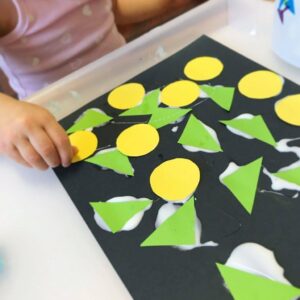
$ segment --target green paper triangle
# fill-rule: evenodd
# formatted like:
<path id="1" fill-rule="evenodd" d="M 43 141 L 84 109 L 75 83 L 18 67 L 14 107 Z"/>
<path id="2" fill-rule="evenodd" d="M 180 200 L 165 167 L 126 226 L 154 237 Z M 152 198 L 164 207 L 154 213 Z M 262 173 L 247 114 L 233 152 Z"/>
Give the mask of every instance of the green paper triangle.
<path id="1" fill-rule="evenodd" d="M 93 109 L 88 109 L 88 110 L 84 112 L 83 116 L 77 121 L 76 121 L 74 125 L 70 127 L 67 131 L 68 134 L 78 131 L 87 129 L 102 125 L 102 124 L 106 123 L 112 119 L 113 118 L 109 116 L 104 113 L 97 111 Z"/>
<path id="2" fill-rule="evenodd" d="M 257 115 L 259 116 L 255 116 L 251 119 L 238 119 L 236 118 L 231 120 L 219 121 L 222 123 L 247 134 L 261 141 L 271 145 L 275 147 L 276 143 L 263 118 L 261 115 Z"/>
<path id="3" fill-rule="evenodd" d="M 228 111 L 230 111 L 232 105 L 235 89 L 236 88 L 231 87 L 213 86 L 205 85 L 201 85 L 200 87 L 208 96 L 211 99 L 222 108 Z"/>
<path id="4" fill-rule="evenodd" d="M 221 152 L 222 150 L 218 142 L 211 135 L 207 130 L 202 122 L 199 120 L 193 115 L 191 115 L 178 142 L 179 143 L 185 145 L 191 146 L 215 152 Z"/>
<path id="5" fill-rule="evenodd" d="M 152 201 L 148 199 L 137 201 L 115 202 L 91 202 L 90 204 L 96 212 L 104 221 L 113 233 L 120 231 L 124 226 L 133 216 L 147 208 L 152 202 Z"/>
<path id="6" fill-rule="evenodd" d="M 279 178 L 289 182 L 297 185 L 300 186 L 300 167 L 299 167 L 292 169 L 283 171 L 279 171 L 279 172 L 271 174 Z"/>
<path id="7" fill-rule="evenodd" d="M 289 300 L 296 299 L 300 294 L 300 289 L 287 284 L 282 283 L 263 277 L 235 269 L 221 264 L 217 264 L 218 269 L 232 295 L 235 300 Z"/>
<path id="8" fill-rule="evenodd" d="M 188 113 L 191 109 L 171 108 L 157 108 L 153 113 L 148 123 L 157 129 L 174 122 Z"/>
<path id="9" fill-rule="evenodd" d="M 101 152 L 90 158 L 85 160 L 87 162 L 95 164 L 100 166 L 103 167 L 111 169 L 119 173 L 132 176 L 134 175 L 134 170 L 127 156 L 126 156 L 120 152 L 116 149 L 110 151 L 106 151 L 102 153 Z"/>
<path id="10" fill-rule="evenodd" d="M 171 216 L 160 225 L 141 245 L 142 247 L 151 246 L 165 246 L 188 245 L 195 245 L 195 221 L 196 215 L 194 205 L 194 197 L 192 197 L 181 207 Z"/>
<path id="11" fill-rule="evenodd" d="M 232 192 L 237 199 L 247 211 L 250 215 L 253 208 L 260 172 L 262 163 L 262 158 L 260 158 L 246 165 L 239 167 L 239 169 L 227 176 L 222 179 L 223 184 Z"/>
<path id="12" fill-rule="evenodd" d="M 120 116 L 132 116 L 149 115 L 153 113 L 153 111 L 157 109 L 158 105 L 160 90 L 161 89 L 157 89 L 155 90 L 150 92 L 145 96 L 141 105 L 135 107 L 125 111 L 126 112 L 121 113 Z"/>

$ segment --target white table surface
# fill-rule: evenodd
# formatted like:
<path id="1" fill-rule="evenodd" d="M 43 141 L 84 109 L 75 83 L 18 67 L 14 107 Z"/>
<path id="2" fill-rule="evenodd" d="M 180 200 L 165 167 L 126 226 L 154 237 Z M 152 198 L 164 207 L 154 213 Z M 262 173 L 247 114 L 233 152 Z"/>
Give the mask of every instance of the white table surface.
<path id="1" fill-rule="evenodd" d="M 0 156 L 0 255 L 4 262 L 4 267 L 0 274 L 0 300 L 83 300 L 103 299 L 107 300 L 132 299 L 127 290 L 112 267 L 52 170 L 41 172 L 24 168 Z M 134 42 L 58 82 L 30 98 L 29 100 L 48 107 L 59 119 L 82 105 L 178 50 L 204 32 L 226 45 L 295 81 L 300 83 L 299 70 L 283 63 L 270 50 L 270 25 L 272 21 L 272 4 L 261 0 L 231 0 L 230 2 L 219 0 L 211 0 L 210 2 L 145 35 Z M 123 72 L 117 72 L 122 62 L 125 67 Z"/>

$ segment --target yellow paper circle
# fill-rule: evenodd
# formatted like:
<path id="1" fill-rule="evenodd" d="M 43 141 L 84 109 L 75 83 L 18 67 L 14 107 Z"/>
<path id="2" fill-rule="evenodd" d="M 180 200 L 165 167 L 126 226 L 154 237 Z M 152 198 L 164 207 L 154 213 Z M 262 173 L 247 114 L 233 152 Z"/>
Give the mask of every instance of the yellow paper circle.
<path id="1" fill-rule="evenodd" d="M 214 78 L 221 74 L 222 71 L 224 67 L 222 62 L 218 59 L 213 57 L 204 56 L 202 57 L 198 57 L 191 60 L 187 63 L 184 69 L 184 74 L 189 78 L 193 80 L 202 81 L 209 80 Z"/>
<path id="2" fill-rule="evenodd" d="M 123 110 L 132 108 L 140 104 L 142 101 L 145 95 L 145 91 L 144 86 L 138 83 L 127 83 L 116 88 L 112 91 L 110 93 L 108 97 L 108 102 L 111 107 L 118 109 Z"/>
<path id="3" fill-rule="evenodd" d="M 155 149 L 159 142 L 159 135 L 157 130 L 152 126 L 148 124 L 138 124 L 130 127 L 124 130 L 118 137 L 116 143 L 118 150 L 125 155 L 134 157 L 146 155 L 150 152 Z"/>
<path id="4" fill-rule="evenodd" d="M 73 163 L 83 160 L 93 154 L 96 150 L 98 145 L 98 141 L 97 137 L 94 133 L 87 131 L 79 131 L 69 135 L 69 139 L 72 146 L 76 147 L 78 151 L 75 155 L 72 160 L 72 164 Z"/>
<path id="5" fill-rule="evenodd" d="M 283 79 L 277 74 L 273 72 L 264 70 L 252 72 L 246 75 L 239 81 L 238 86 L 240 93 L 249 98 L 254 99 L 267 99 L 276 96 L 281 92 L 283 85 Z"/>
<path id="6" fill-rule="evenodd" d="M 193 194 L 197 187 L 200 181 L 200 171 L 198 167 L 195 163 L 188 159 L 180 158 L 169 160 L 164 162 L 154 169 L 150 177 L 150 184 L 153 192 L 163 199 L 169 201 L 181 201 L 189 197 Z"/>
<path id="7" fill-rule="evenodd" d="M 200 93 L 200 89 L 199 85 L 194 82 L 187 80 L 181 80 L 172 83 L 166 86 L 161 92 L 160 98 L 162 103 L 171 107 L 180 107 L 188 105 L 194 102 L 199 97 Z"/>
<path id="8" fill-rule="evenodd" d="M 300 126 L 300 94 L 298 94 L 294 95 L 288 96 L 278 101 L 275 105 L 275 110 L 278 117 L 289 124 L 297 126 Z"/>

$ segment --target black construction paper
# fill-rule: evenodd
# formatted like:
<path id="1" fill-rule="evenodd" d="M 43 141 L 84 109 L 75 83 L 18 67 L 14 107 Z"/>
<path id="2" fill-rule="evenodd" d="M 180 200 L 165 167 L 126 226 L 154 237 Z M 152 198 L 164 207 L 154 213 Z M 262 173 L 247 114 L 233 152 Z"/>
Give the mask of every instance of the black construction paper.
<path id="1" fill-rule="evenodd" d="M 300 136 L 299 128 L 288 125 L 279 120 L 274 111 L 274 103 L 285 96 L 300 92 L 299 86 L 286 79 L 283 90 L 277 97 L 262 101 L 250 100 L 236 91 L 231 112 L 226 112 L 209 99 L 193 109 L 193 114 L 206 124 L 216 130 L 224 152 L 211 154 L 202 152 L 192 153 L 185 150 L 177 142 L 188 118 L 178 124 L 179 130 L 175 133 L 171 131 L 173 124 L 159 129 L 160 142 L 157 148 L 146 156 L 130 159 L 135 171 L 135 177 L 126 177 L 85 162 L 76 163 L 67 169 L 57 168 L 55 172 L 90 229 L 134 299 L 148 300 L 173 299 L 202 299 L 207 300 L 232 299 L 215 265 L 216 261 L 224 264 L 234 248 L 244 242 L 256 242 L 273 251 L 279 264 L 285 269 L 285 276 L 294 285 L 300 287 L 300 197 L 292 198 L 295 192 L 283 190 L 283 195 L 261 191 L 266 190 L 271 191 L 271 182 L 262 172 L 252 214 L 248 214 L 225 186 L 219 182 L 219 176 L 226 168 L 230 161 L 243 165 L 261 156 L 265 157 L 262 165 L 272 172 L 295 161 L 297 157 L 291 153 L 280 153 L 270 146 L 257 140 L 249 140 L 231 133 L 218 120 L 231 119 L 243 113 L 262 114 L 276 141 L 285 138 L 295 138 Z M 149 177 L 154 167 L 164 161 L 176 157 L 190 158 L 201 168 L 201 182 L 195 193 L 197 214 L 202 224 L 202 242 L 213 241 L 219 243 L 219 247 L 203 247 L 188 251 L 181 251 L 172 247 L 151 247 L 141 248 L 139 244 L 153 232 L 158 209 L 167 202 L 157 200 L 152 208 L 146 212 L 139 226 L 131 231 L 114 234 L 104 231 L 95 224 L 94 213 L 88 202 L 105 201 L 116 196 L 125 196 L 146 197 L 154 200 L 158 197 L 150 190 Z M 198 56 L 211 56 L 219 58 L 224 64 L 224 69 L 221 75 L 205 83 L 213 85 L 237 86 L 239 80 L 247 73 L 266 68 L 242 56 L 205 36 L 203 36 L 181 51 L 128 81 L 142 83 L 147 91 L 155 89 L 177 80 L 186 78 L 183 72 L 185 64 L 191 59 Z M 115 118 L 114 123 L 92 130 L 100 139 L 100 147 L 113 146 L 119 133 L 130 125 L 123 122 L 147 121 L 150 116 L 136 117 L 116 117 L 120 112 L 108 107 L 107 94 L 100 97 L 61 121 L 64 128 L 69 128 L 82 112 L 91 107 L 98 107 Z"/>

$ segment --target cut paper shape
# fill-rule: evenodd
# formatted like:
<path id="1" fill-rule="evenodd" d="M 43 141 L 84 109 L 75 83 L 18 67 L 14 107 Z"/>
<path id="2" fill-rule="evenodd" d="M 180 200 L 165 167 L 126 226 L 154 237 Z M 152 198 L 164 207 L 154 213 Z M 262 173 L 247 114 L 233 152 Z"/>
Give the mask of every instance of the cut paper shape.
<path id="1" fill-rule="evenodd" d="M 196 241 L 195 234 L 195 228 L 196 214 L 194 204 L 194 197 L 191 197 L 188 201 L 158 227 L 141 245 L 142 247 L 155 246 L 171 246 L 190 245 L 194 245 Z"/>
<path id="2" fill-rule="evenodd" d="M 78 131 L 69 135 L 69 138 L 71 145 L 77 149 L 77 153 L 73 156 L 72 160 L 72 164 L 73 163 L 84 160 L 85 159 L 91 155 L 96 151 L 98 145 L 98 141 L 97 137 L 94 133 L 87 131 Z"/>
<path id="3" fill-rule="evenodd" d="M 101 151 L 94 156 L 89 158 L 85 161 L 102 167 L 111 169 L 117 172 L 118 173 L 133 176 L 134 174 L 134 170 L 127 156 L 126 156 L 117 150 L 118 149 L 112 148 L 114 149 L 109 149 Z"/>
<path id="4" fill-rule="evenodd" d="M 96 212 L 104 221 L 114 234 L 115 232 L 121 231 L 123 227 L 132 217 L 152 204 L 152 200 L 146 199 L 138 201 L 114 202 L 91 202 L 90 204 Z"/>
<path id="5" fill-rule="evenodd" d="M 222 150 L 218 141 L 215 137 L 213 137 L 209 131 L 208 132 L 209 127 L 199 120 L 193 115 L 191 115 L 178 142 L 183 145 L 186 145 L 206 150 L 213 152 L 221 152 Z"/>
<path id="6" fill-rule="evenodd" d="M 184 74 L 190 79 L 198 81 L 203 81 L 212 79 L 220 75 L 223 70 L 224 67 L 222 62 L 218 59 L 214 57 L 204 56 L 202 57 L 198 57 L 191 60 L 187 63 L 184 69 Z"/>
<path id="7" fill-rule="evenodd" d="M 226 284 L 232 295 L 235 300 L 265 300 L 269 299 L 276 300 L 287 300 L 296 299 L 300 294 L 300 289 L 287 284 L 282 283 L 263 277 L 255 275 L 224 265 L 216 263 L 217 267 Z"/>
<path id="8" fill-rule="evenodd" d="M 106 123 L 112 119 L 113 118 L 109 116 L 102 112 L 98 111 L 94 109 L 89 109 L 83 113 L 82 117 L 74 123 L 74 125 L 70 127 L 67 131 L 68 134 L 78 131 L 84 130 L 89 128 L 93 128 L 101 125 Z"/>
<path id="9" fill-rule="evenodd" d="M 186 115 L 191 109 L 171 108 L 159 108 L 154 111 L 148 123 L 157 129 L 169 124 L 176 122 L 179 119 Z"/>
<path id="10" fill-rule="evenodd" d="M 111 107 L 118 109 L 123 110 L 132 108 L 140 104 L 142 101 L 145 95 L 145 91 L 144 86 L 138 83 L 127 83 L 116 88 L 112 91 L 110 93 L 108 97 L 108 102 Z"/>
<path id="11" fill-rule="evenodd" d="M 120 114 L 120 116 L 133 116 L 150 115 L 157 109 L 159 102 L 159 97 L 160 91 L 161 90 L 157 89 L 156 90 L 149 92 L 144 98 L 143 102 L 138 106 L 132 108 Z"/>
<path id="12" fill-rule="evenodd" d="M 116 144 L 119 151 L 125 155 L 134 157 L 146 155 L 155 149 L 159 142 L 159 135 L 157 130 L 152 126 L 148 124 L 137 124 L 128 128 L 121 132 L 117 139 Z"/>
<path id="13" fill-rule="evenodd" d="M 300 126 L 300 94 L 298 94 L 294 95 L 288 96 L 276 102 L 275 107 L 275 111 L 278 117 L 285 122 L 292 125 L 299 126 Z"/>
<path id="14" fill-rule="evenodd" d="M 177 202 L 184 201 L 192 195 L 196 189 L 200 181 L 200 171 L 198 167 L 195 163 L 188 159 L 182 158 L 176 158 L 164 162 L 154 169 L 150 177 L 150 184 L 153 192 L 163 199 L 169 201 L 173 201 Z"/>
<path id="15" fill-rule="evenodd" d="M 283 86 L 283 78 L 277 74 L 273 72 L 265 70 L 255 71 L 250 73 L 246 75 L 239 81 L 238 86 L 240 93 L 249 98 L 254 99 L 267 99 L 278 95 L 281 93 Z"/>
<path id="16" fill-rule="evenodd" d="M 228 111 L 230 111 L 232 105 L 235 89 L 236 88 L 230 87 L 217 86 L 201 85 L 201 90 L 205 92 L 209 98 L 222 108 Z"/>
<path id="17" fill-rule="evenodd" d="M 224 177 L 220 180 L 232 193 L 247 211 L 250 215 L 252 212 L 259 178 L 262 164 L 262 158 L 258 158 L 258 159 L 243 166 L 238 167 L 238 169 L 232 173 Z"/>
<path id="18" fill-rule="evenodd" d="M 161 92 L 160 99 L 162 103 L 168 106 L 173 107 L 181 107 L 186 106 L 192 103 L 199 98 L 200 94 L 200 89 L 199 85 L 194 82 L 187 80 L 180 80 L 172 83 L 163 88 Z"/>
<path id="19" fill-rule="evenodd" d="M 293 183 L 299 186 L 300 186 L 300 167 L 299 167 L 291 169 L 285 170 L 284 170 L 271 174 L 273 175 L 288 182 Z"/>
<path id="20" fill-rule="evenodd" d="M 281 21 L 284 25 L 284 16 L 287 11 L 291 11 L 291 13 L 295 14 L 295 9 L 294 0 L 280 0 L 280 1 L 277 11 L 278 9 L 278 13 Z"/>
<path id="21" fill-rule="evenodd" d="M 262 116 L 260 115 L 256 115 L 258 116 L 253 116 L 252 118 L 248 118 L 238 117 L 231 120 L 227 120 L 219 121 L 222 123 L 232 128 L 247 134 L 254 138 L 255 138 L 272 146 L 276 146 L 276 142 L 265 122 Z"/>

